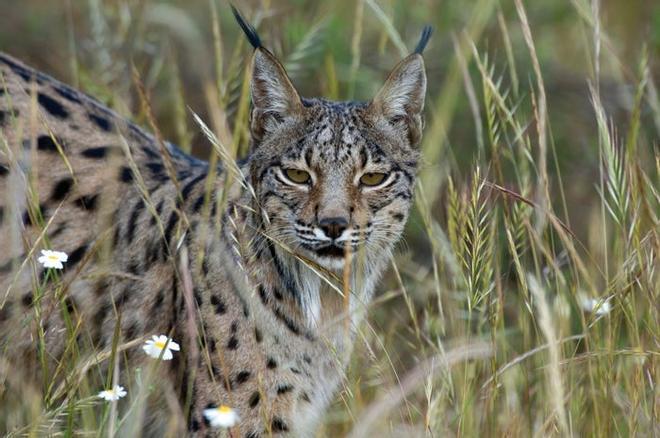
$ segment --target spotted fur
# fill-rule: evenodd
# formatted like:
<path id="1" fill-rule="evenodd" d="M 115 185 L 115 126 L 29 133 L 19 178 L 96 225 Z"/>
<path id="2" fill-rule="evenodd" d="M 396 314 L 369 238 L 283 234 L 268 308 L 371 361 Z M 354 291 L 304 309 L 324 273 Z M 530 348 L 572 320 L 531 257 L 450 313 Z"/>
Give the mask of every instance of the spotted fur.
<path id="1" fill-rule="evenodd" d="M 252 66 L 251 154 L 240 169 L 245 178 L 223 193 L 226 173 L 161 142 L 89 97 L 0 53 L 0 249 L 0 349 L 4 362 L 19 363 L 25 381 L 41 382 L 43 367 L 36 346 L 42 327 L 49 371 L 72 356 L 69 333 L 75 329 L 78 352 L 111 351 L 117 326 L 123 343 L 166 332 L 182 344 L 181 352 L 161 369 L 163 391 L 179 396 L 187 422 L 179 426 L 193 436 L 212 434 L 202 410 L 222 404 L 233 406 L 240 414 L 240 436 L 257 437 L 275 433 L 309 437 L 340 383 L 355 332 L 393 247 L 402 232 L 413 197 L 426 82 L 421 50 L 430 36 L 426 30 L 417 51 L 397 64 L 378 95 L 370 102 L 338 102 L 300 97 L 277 59 L 262 44 L 255 31 L 238 16 L 240 24 L 256 43 Z M 69 260 L 57 279 L 33 261 L 39 249 L 47 247 L 68 252 Z M 146 358 L 137 346 L 124 352 L 129 369 L 140 365 Z M 147 428 L 155 435 L 167 422 L 154 409 Z M 386 174 L 377 186 L 363 186 L 360 178 L 365 172 Z M 306 172 L 310 179 L 302 185 L 286 176 L 289 168 Z M 216 207 L 223 196 L 228 200 L 222 211 Z M 49 377 L 61 382 L 64 376 L 53 371 Z"/>

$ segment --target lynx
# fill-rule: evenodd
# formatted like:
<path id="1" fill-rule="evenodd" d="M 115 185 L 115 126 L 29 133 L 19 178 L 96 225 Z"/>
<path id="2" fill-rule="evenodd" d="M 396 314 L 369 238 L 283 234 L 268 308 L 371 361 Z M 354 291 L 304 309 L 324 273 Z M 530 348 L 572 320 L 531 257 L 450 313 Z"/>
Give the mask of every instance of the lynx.
<path id="1" fill-rule="evenodd" d="M 0 53 L 0 376 L 7 390 L 0 390 L 0 423 L 10 430 L 21 425 L 20 403 L 10 389 L 17 378 L 61 401 L 72 395 L 56 392 L 62 381 L 75 386 L 90 369 L 82 365 L 91 356 L 94 370 L 121 368 L 120 382 L 139 365 L 145 370 L 158 361 L 157 388 L 150 395 L 142 433 L 158 436 L 171 427 L 193 436 L 212 436 L 217 433 L 203 412 L 227 404 L 240 416 L 231 436 L 256 437 L 274 434 L 310 437 L 341 382 L 356 331 L 405 224 L 412 201 L 422 131 L 426 78 L 422 54 L 431 34 L 426 28 L 414 52 L 397 64 L 371 102 L 334 102 L 318 98 L 301 98 L 275 56 L 263 46 L 254 28 L 235 11 L 236 19 L 254 48 L 251 67 L 250 155 L 240 164 L 226 162 L 219 168 L 192 157 L 125 120 L 95 100 Z M 165 334 L 182 345 L 169 362 L 147 358 L 139 344 L 156 334 Z M 69 254 L 62 271 L 47 269 L 35 262 L 40 249 L 56 249 Z M 165 410 L 180 412 L 180 423 L 169 425 Z M 113 364 L 107 363 L 110 356 L 122 358 Z"/>

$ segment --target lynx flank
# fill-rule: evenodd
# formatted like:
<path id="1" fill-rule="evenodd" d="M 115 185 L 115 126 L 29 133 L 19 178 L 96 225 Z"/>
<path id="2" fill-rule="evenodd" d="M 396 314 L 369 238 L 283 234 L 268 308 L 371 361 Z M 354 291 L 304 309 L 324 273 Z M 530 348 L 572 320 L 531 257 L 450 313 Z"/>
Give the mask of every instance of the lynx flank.
<path id="1" fill-rule="evenodd" d="M 406 221 L 413 197 L 426 84 L 422 53 L 431 33 L 426 28 L 415 51 L 396 66 L 371 102 L 334 102 L 300 97 L 280 63 L 261 43 L 254 29 L 235 13 L 254 50 L 251 83 L 251 154 L 239 167 L 227 162 L 217 170 L 136 127 L 87 96 L 0 53 L 0 378 L 8 389 L 0 393 L 0 424 L 10 430 L 26 425 L 27 410 L 10 390 L 18 372 L 47 403 L 58 404 L 77 394 L 61 393 L 62 381 L 111 383 L 114 366 L 120 368 L 119 383 L 130 386 L 138 366 L 144 376 L 153 371 L 158 386 L 148 394 L 143 423 L 121 425 L 155 437 L 177 428 L 193 436 L 214 436 L 217 432 L 204 415 L 204 410 L 227 404 L 241 417 L 231 436 L 310 436 L 341 383 L 356 331 Z M 182 345 L 171 361 L 150 360 L 139 346 L 154 334 L 166 334 Z M 69 253 L 63 271 L 47 270 L 36 262 L 41 248 Z"/>

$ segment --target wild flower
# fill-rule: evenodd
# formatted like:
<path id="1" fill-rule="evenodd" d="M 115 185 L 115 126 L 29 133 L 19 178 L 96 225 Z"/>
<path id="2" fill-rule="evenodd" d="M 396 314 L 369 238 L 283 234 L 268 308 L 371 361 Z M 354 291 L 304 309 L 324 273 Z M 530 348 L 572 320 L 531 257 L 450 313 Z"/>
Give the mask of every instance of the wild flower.
<path id="1" fill-rule="evenodd" d="M 127 393 L 123 386 L 115 385 L 113 388 L 101 391 L 98 395 L 98 397 L 103 399 L 106 401 L 115 401 L 120 399 L 127 395 Z"/>
<path id="2" fill-rule="evenodd" d="M 581 306 L 583 310 L 590 313 L 594 313 L 598 316 L 601 316 L 609 314 L 611 310 L 611 305 L 609 299 L 601 298 L 591 298 L 584 296 L 581 299 Z"/>
<path id="3" fill-rule="evenodd" d="M 63 269 L 63 265 L 68 259 L 68 255 L 65 253 L 60 251 L 46 250 L 41 250 L 42 255 L 38 258 L 38 262 L 42 264 L 46 268 Z"/>
<path id="4" fill-rule="evenodd" d="M 170 360 L 174 357 L 172 351 L 180 351 L 180 345 L 165 335 L 153 335 L 151 339 L 147 340 L 142 347 L 146 354 L 153 358 L 162 358 L 162 360 Z"/>
<path id="5" fill-rule="evenodd" d="M 218 406 L 220 407 L 204 409 L 203 413 L 205 417 L 208 421 L 212 427 L 219 428 L 217 427 L 228 428 L 233 427 L 239 419 L 239 417 L 236 411 L 230 407 L 223 405 Z"/>

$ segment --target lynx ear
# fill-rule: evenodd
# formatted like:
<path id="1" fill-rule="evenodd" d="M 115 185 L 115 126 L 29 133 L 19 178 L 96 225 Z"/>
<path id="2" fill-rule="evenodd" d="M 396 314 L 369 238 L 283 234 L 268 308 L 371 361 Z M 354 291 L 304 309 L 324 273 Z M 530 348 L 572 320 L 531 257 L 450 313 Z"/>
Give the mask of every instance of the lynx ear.
<path id="1" fill-rule="evenodd" d="M 423 58 L 419 53 L 415 52 L 402 60 L 392 71 L 383 86 L 372 101 L 371 108 L 377 114 L 383 117 L 392 125 L 407 128 L 411 145 L 416 145 L 421 138 L 422 118 L 426 89 L 426 77 Z"/>
<path id="2" fill-rule="evenodd" d="M 255 51 L 252 60 L 252 69 L 251 92 L 253 107 L 251 121 L 251 128 L 253 135 L 259 138 L 266 132 L 273 129 L 284 119 L 299 114 L 302 110 L 302 103 L 300 97 L 288 77 L 284 68 L 274 55 L 262 46 L 261 40 L 253 26 L 248 23 L 237 9 L 232 4 L 231 8 L 234 16 Z"/>
<path id="3" fill-rule="evenodd" d="M 371 103 L 371 110 L 378 116 L 383 117 L 392 125 L 398 128 L 406 130 L 411 146 L 416 146 L 420 142 L 423 125 L 423 120 L 422 116 L 426 91 L 426 74 L 422 54 L 433 32 L 432 26 L 424 26 L 419 41 L 413 53 L 399 62 L 391 72 L 385 83 Z"/>
<path id="4" fill-rule="evenodd" d="M 270 52 L 263 48 L 257 48 L 253 57 L 251 91 L 253 105 L 252 118 L 252 132 L 259 135 L 272 129 L 284 119 L 300 114 L 302 107 L 301 99 L 287 75 L 282 65 Z"/>

